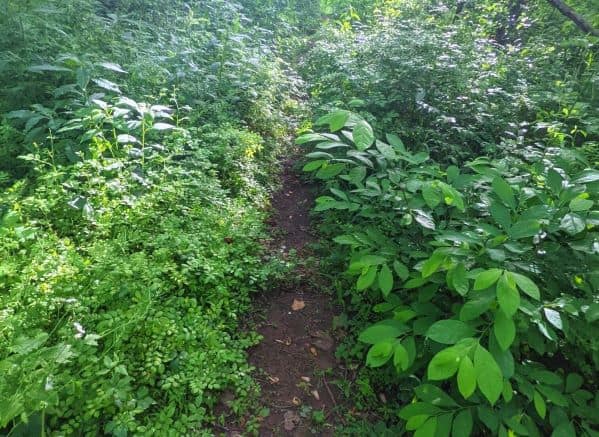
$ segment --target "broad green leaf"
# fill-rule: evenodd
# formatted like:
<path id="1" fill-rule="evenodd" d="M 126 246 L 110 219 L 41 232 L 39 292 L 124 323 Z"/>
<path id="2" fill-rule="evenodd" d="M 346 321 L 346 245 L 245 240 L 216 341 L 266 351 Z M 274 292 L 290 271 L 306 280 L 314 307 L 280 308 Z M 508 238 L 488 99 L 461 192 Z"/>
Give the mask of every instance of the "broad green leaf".
<path id="1" fill-rule="evenodd" d="M 451 271 L 453 271 L 451 279 L 453 288 L 462 296 L 467 296 L 469 289 L 469 281 L 467 277 L 467 273 L 464 264 L 460 263 Z"/>
<path id="2" fill-rule="evenodd" d="M 559 194 L 562 188 L 563 180 L 562 175 L 554 169 L 550 169 L 547 174 L 547 184 L 554 194 Z"/>
<path id="3" fill-rule="evenodd" d="M 514 272 L 509 272 L 508 276 L 512 277 L 520 289 L 525 293 L 531 297 L 536 300 L 540 300 L 540 292 L 537 286 L 532 280 L 525 276 Z"/>
<path id="4" fill-rule="evenodd" d="M 595 203 L 591 200 L 585 199 L 578 197 L 569 202 L 569 206 L 570 210 L 574 212 L 586 211 L 592 208 L 594 204 Z"/>
<path id="5" fill-rule="evenodd" d="M 394 147 L 400 151 L 402 152 L 406 152 L 405 146 L 404 145 L 402 141 L 397 135 L 393 134 L 386 134 L 387 141 Z"/>
<path id="6" fill-rule="evenodd" d="M 436 272 L 446 258 L 444 254 L 439 252 L 435 252 L 422 266 L 421 272 L 423 277 L 425 278 L 430 276 Z"/>
<path id="7" fill-rule="evenodd" d="M 451 429 L 454 415 L 453 411 L 448 413 L 436 416 L 437 418 L 437 427 L 435 437 L 450 437 Z"/>
<path id="8" fill-rule="evenodd" d="M 502 310 L 498 310 L 495 315 L 495 319 L 493 327 L 494 333 L 498 343 L 502 350 L 507 350 L 511 345 L 515 339 L 516 329 L 515 325 L 511 317 L 508 317 Z"/>
<path id="9" fill-rule="evenodd" d="M 431 215 L 421 210 L 414 210 L 415 216 L 414 214 L 414 219 L 423 227 L 428 229 L 435 230 L 436 226 L 434 221 Z"/>
<path id="10" fill-rule="evenodd" d="M 298 137 L 295 142 L 298 145 L 319 141 L 329 141 L 329 138 L 326 137 L 320 134 L 314 133 L 307 133 L 309 134 L 304 134 Z"/>
<path id="11" fill-rule="evenodd" d="M 513 191 L 511 187 L 504 179 L 498 176 L 493 179 L 492 184 L 492 188 L 494 193 L 508 206 L 512 209 L 516 209 L 516 202 Z"/>
<path id="12" fill-rule="evenodd" d="M 374 134 L 371 126 L 365 121 L 361 120 L 354 126 L 353 131 L 353 140 L 355 145 L 358 150 L 362 151 L 367 149 L 371 146 L 374 141 Z"/>
<path id="13" fill-rule="evenodd" d="M 546 404 L 544 398 L 536 391 L 534 391 L 533 400 L 534 405 L 537 412 L 542 419 L 544 419 L 546 414 Z"/>
<path id="14" fill-rule="evenodd" d="M 574 427 L 572 423 L 568 421 L 564 421 L 554 428 L 553 433 L 552 431 L 551 437 L 572 437 L 577 435 Z"/>
<path id="15" fill-rule="evenodd" d="M 476 290 L 483 290 L 492 286 L 500 277 L 503 271 L 502 269 L 493 268 L 480 272 L 476 277 L 473 289 Z"/>
<path id="16" fill-rule="evenodd" d="M 422 194 L 425 201 L 429 208 L 433 209 L 440 204 L 441 200 L 441 196 L 437 188 L 436 188 L 431 184 L 425 184 L 422 189 Z"/>
<path id="17" fill-rule="evenodd" d="M 495 222 L 505 229 L 509 229 L 511 226 L 511 215 L 509 209 L 502 204 L 496 201 L 492 201 L 489 211 Z"/>
<path id="18" fill-rule="evenodd" d="M 435 415 L 443 411 L 443 410 L 436 406 L 428 403 L 422 402 L 413 402 L 403 407 L 398 413 L 398 415 L 401 419 L 406 420 L 410 419 L 411 417 L 424 415 L 428 416 Z"/>
<path id="19" fill-rule="evenodd" d="M 539 221 L 534 219 L 528 219 L 526 220 L 521 220 L 515 223 L 508 231 L 509 236 L 514 239 L 518 239 L 531 237 L 537 235 L 541 228 Z"/>
<path id="20" fill-rule="evenodd" d="M 456 416 L 453 422 L 452 431 L 452 437 L 469 437 L 471 434 L 473 426 L 473 418 L 470 409 L 462 409 Z"/>
<path id="21" fill-rule="evenodd" d="M 356 283 L 356 287 L 358 291 L 362 291 L 369 287 L 374 283 L 377 273 L 377 267 L 373 266 L 369 266 L 367 270 L 360 275 Z"/>
<path id="22" fill-rule="evenodd" d="M 460 320 L 441 320 L 434 323 L 426 332 L 426 336 L 434 341 L 444 344 L 454 344 L 464 338 L 468 338 L 473 336 L 476 330 Z"/>
<path id="23" fill-rule="evenodd" d="M 407 351 L 405 347 L 401 344 L 396 344 L 394 352 L 393 363 L 398 373 L 400 373 L 408 369 L 409 365 L 409 356 Z"/>
<path id="24" fill-rule="evenodd" d="M 393 343 L 390 341 L 384 341 L 374 344 L 369 350 L 366 359 L 366 364 L 371 367 L 379 367 L 383 365 L 390 359 L 393 354 Z"/>
<path id="25" fill-rule="evenodd" d="M 428 367 L 428 378 L 431 380 L 444 380 L 449 378 L 455 374 L 458 369 L 460 360 L 461 359 L 460 355 L 455 347 L 449 347 L 438 352 L 430 361 Z"/>
<path id="26" fill-rule="evenodd" d="M 388 319 L 377 323 L 367 328 L 359 335 L 358 340 L 364 343 L 371 344 L 375 344 L 382 341 L 396 338 L 409 330 L 408 326 L 401 322 L 392 319 Z"/>
<path id="27" fill-rule="evenodd" d="M 407 267 L 402 263 L 401 262 L 396 260 L 393 264 L 393 267 L 398 276 L 404 281 L 409 277 L 409 271 Z"/>
<path id="28" fill-rule="evenodd" d="M 115 63 L 109 62 L 102 62 L 97 65 L 114 72 L 121 73 L 127 73 L 120 65 Z"/>
<path id="29" fill-rule="evenodd" d="M 476 380 L 477 378 L 473 363 L 468 356 L 462 358 L 460 363 L 457 378 L 458 388 L 463 397 L 467 399 L 473 394 L 476 388 Z"/>
<path id="30" fill-rule="evenodd" d="M 40 64 L 42 65 L 37 65 L 27 68 L 27 71 L 36 73 L 51 72 L 71 72 L 73 71 L 69 68 L 48 64 Z"/>
<path id="31" fill-rule="evenodd" d="M 166 123 L 159 122 L 153 124 L 152 127 L 153 130 L 163 131 L 164 130 L 168 130 L 177 129 L 176 126 Z"/>
<path id="32" fill-rule="evenodd" d="M 567 214 L 561 219 L 559 228 L 571 235 L 575 235 L 585 230 L 585 223 L 582 217 L 579 216 L 579 215 L 572 213 Z"/>
<path id="33" fill-rule="evenodd" d="M 512 317 L 518 310 L 520 303 L 520 296 L 515 283 L 511 276 L 507 274 L 503 274 L 499 279 L 496 290 L 498 302 L 500 307 L 508 317 Z"/>
<path id="34" fill-rule="evenodd" d="M 549 322 L 552 325 L 556 328 L 560 330 L 563 330 L 563 322 L 561 316 L 561 314 L 557 311 L 550 308 L 544 308 L 543 310 L 546 318 Z"/>
<path id="35" fill-rule="evenodd" d="M 581 173 L 574 181 L 574 183 L 580 184 L 584 184 L 599 181 L 599 170 L 591 169 L 589 169 L 582 172 Z"/>
<path id="36" fill-rule="evenodd" d="M 435 437 L 437 426 L 437 416 L 432 416 L 420 427 L 416 430 L 413 437 Z"/>
<path id="37" fill-rule="evenodd" d="M 491 305 L 495 300 L 495 294 L 494 290 L 489 290 L 490 292 L 471 293 L 471 296 L 475 296 L 474 299 L 470 300 L 464 304 L 460 311 L 460 320 L 467 321 L 474 320 L 489 309 Z"/>
<path id="38" fill-rule="evenodd" d="M 390 269 L 387 264 L 383 264 L 379 273 L 378 274 L 378 284 L 384 296 L 388 296 L 393 287 L 393 275 Z"/>
<path id="39" fill-rule="evenodd" d="M 351 112 L 344 110 L 339 110 L 329 114 L 328 122 L 331 132 L 335 132 L 343 128 L 348 120 Z"/>
<path id="40" fill-rule="evenodd" d="M 582 376 L 580 374 L 576 373 L 569 373 L 566 379 L 566 385 L 565 389 L 566 393 L 572 393 L 579 389 L 583 384 L 584 380 Z"/>
<path id="41" fill-rule="evenodd" d="M 106 79 L 98 78 L 100 79 L 92 79 L 93 82 L 98 86 L 106 90 L 114 92 L 121 95 L 121 91 L 117 84 L 114 83 Z"/>
<path id="42" fill-rule="evenodd" d="M 449 396 L 445 391 L 438 387 L 434 385 L 430 384 L 422 384 L 414 389 L 417 398 L 425 402 L 441 407 L 448 407 L 450 408 L 459 406 L 454 399 Z"/>
<path id="43" fill-rule="evenodd" d="M 474 359 L 474 365 L 477 376 L 477 383 L 480 390 L 490 403 L 491 405 L 495 404 L 501 395 L 504 386 L 503 377 L 501 370 L 493 358 L 489 351 L 479 344 L 475 350 Z"/>
<path id="44" fill-rule="evenodd" d="M 389 145 L 385 143 L 378 140 L 375 141 L 375 146 L 377 149 L 386 159 L 391 160 L 395 160 L 397 157 L 395 150 Z"/>
<path id="45" fill-rule="evenodd" d="M 327 162 L 326 160 L 316 160 L 310 162 L 305 165 L 304 166 L 302 170 L 305 172 L 311 172 L 316 170 L 320 168 L 323 164 Z"/>
<path id="46" fill-rule="evenodd" d="M 339 174 L 345 170 L 345 164 L 341 163 L 336 163 L 332 164 L 328 163 L 321 167 L 318 171 L 315 176 L 319 179 L 326 180 L 331 179 Z"/>

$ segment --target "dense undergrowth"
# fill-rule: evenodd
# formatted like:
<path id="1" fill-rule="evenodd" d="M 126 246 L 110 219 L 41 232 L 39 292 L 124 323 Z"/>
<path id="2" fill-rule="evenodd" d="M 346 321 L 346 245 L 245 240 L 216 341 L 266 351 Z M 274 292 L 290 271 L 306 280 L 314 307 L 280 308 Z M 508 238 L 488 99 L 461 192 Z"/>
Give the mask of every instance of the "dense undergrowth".
<path id="1" fill-rule="evenodd" d="M 554 15 L 547 4 L 516 2 L 522 9 L 510 25 L 508 6 L 497 2 L 468 3 L 458 16 L 455 7 L 430 2 L 420 7 L 408 4 L 358 20 L 358 13 L 341 20 L 340 26 L 323 30 L 316 36 L 302 68 L 320 117 L 311 132 L 300 136 L 297 142 L 310 148 L 304 170 L 321 182 L 324 192 L 316 201 L 315 213 L 322 218 L 320 229 L 333 245 L 324 243 L 338 296 L 347 311 L 338 324 L 351 334 L 337 354 L 349 361 L 365 359 L 366 367 L 359 372 L 356 381 L 341 384 L 367 416 L 384 418 L 375 434 L 455 435 L 597 435 L 599 346 L 597 341 L 599 270 L 597 146 L 599 139 L 597 42 Z M 356 421 L 353 433 L 374 435 L 369 426 Z"/>
<path id="2" fill-rule="evenodd" d="M 356 377 L 335 382 L 353 408 L 343 412 L 348 425 L 339 435 L 598 435 L 598 423 L 599 219 L 599 76 L 597 38 L 585 34 L 544 0 L 502 2 L 365 0 L 226 1 L 10 0 L 0 4 L 0 376 L 0 435 L 213 435 L 224 419 L 257 433 L 256 385 L 244 351 L 259 339 L 239 329 L 239 319 L 250 309 L 250 296 L 282 276 L 288 267 L 263 249 L 264 221 L 282 147 L 302 112 L 304 80 L 317 121 L 303 120 L 297 141 L 308 148 L 305 171 L 322 183 L 315 210 L 322 236 L 320 252 L 343 313 L 335 322 L 348 335 L 336 353 Z M 597 28 L 597 0 L 568 2 Z M 223 391 L 234 396 L 227 406 L 220 401 Z"/>
<path id="3" fill-rule="evenodd" d="M 250 309 L 250 296 L 285 271 L 285 264 L 268 255 L 259 242 L 268 237 L 263 226 L 269 192 L 275 186 L 276 160 L 297 104 L 293 100 L 297 83 L 278 57 L 267 31 L 251 26 L 240 5 L 217 1 L 207 4 L 132 2 L 67 1 L 3 2 L 0 67 L 2 87 L 0 141 L 0 435 L 211 435 L 223 412 L 240 421 L 251 412 L 257 391 L 244 351 L 258 340 L 254 334 L 239 333 L 239 320 Z M 215 410 L 225 389 L 235 398 L 225 409 Z M 256 421 L 244 424 L 250 433 Z"/>

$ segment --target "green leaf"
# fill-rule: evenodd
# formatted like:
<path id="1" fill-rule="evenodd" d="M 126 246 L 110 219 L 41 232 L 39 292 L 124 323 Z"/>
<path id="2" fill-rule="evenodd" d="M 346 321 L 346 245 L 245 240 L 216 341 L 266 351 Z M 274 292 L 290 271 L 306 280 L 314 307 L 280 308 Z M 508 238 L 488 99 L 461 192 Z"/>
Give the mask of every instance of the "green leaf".
<path id="1" fill-rule="evenodd" d="M 386 137 L 389 144 L 390 144 L 398 150 L 402 152 L 406 152 L 405 146 L 404 145 L 402 141 L 397 135 L 393 134 L 386 134 Z"/>
<path id="2" fill-rule="evenodd" d="M 477 376 L 477 382 L 480 390 L 490 403 L 491 405 L 495 404 L 501 395 L 504 386 L 503 377 L 501 370 L 492 356 L 489 351 L 479 344 L 475 350 L 474 359 L 474 365 Z"/>
<path id="3" fill-rule="evenodd" d="M 319 141 L 329 141 L 329 138 L 326 137 L 320 134 L 314 133 L 310 133 L 299 136 L 296 140 L 295 143 L 298 145 Z"/>
<path id="4" fill-rule="evenodd" d="M 428 367 L 428 378 L 431 380 L 444 380 L 449 378 L 455 374 L 458 369 L 460 360 L 460 355 L 455 347 L 449 347 L 438 352 L 430 361 Z"/>
<path id="5" fill-rule="evenodd" d="M 422 194 L 425 201 L 429 208 L 433 209 L 440 204 L 441 200 L 442 200 L 439 191 L 431 184 L 426 184 L 422 189 Z"/>
<path id="6" fill-rule="evenodd" d="M 533 398 L 533 402 L 536 410 L 539 415 L 542 419 L 544 419 L 546 414 L 546 404 L 544 398 L 536 391 L 534 391 Z"/>
<path id="7" fill-rule="evenodd" d="M 360 275 L 358 279 L 356 284 L 356 288 L 358 291 L 362 291 L 369 287 L 373 284 L 377 274 L 377 267 L 373 266 L 369 266 L 367 270 Z"/>
<path id="8" fill-rule="evenodd" d="M 514 272 L 509 272 L 508 275 L 510 277 L 514 280 L 520 289 L 529 296 L 536 300 L 540 300 L 540 292 L 537 286 L 532 280 L 525 276 Z"/>
<path id="9" fill-rule="evenodd" d="M 374 141 L 374 134 L 371 126 L 365 121 L 361 120 L 354 126 L 353 131 L 353 140 L 355 145 L 358 150 L 362 151 L 367 149 L 371 146 Z"/>
<path id="10" fill-rule="evenodd" d="M 121 95 L 121 91 L 117 84 L 114 83 L 106 79 L 98 78 L 100 79 L 92 79 L 93 82 L 98 86 L 106 90 L 114 92 Z"/>
<path id="11" fill-rule="evenodd" d="M 592 169 L 588 169 L 584 171 L 574 180 L 574 183 L 580 184 L 584 184 L 599 181 L 599 170 Z"/>
<path id="12" fill-rule="evenodd" d="M 453 398 L 452 398 L 440 388 L 434 385 L 430 384 L 422 384 L 414 389 L 416 396 L 421 400 L 430 404 L 435 405 L 441 407 L 447 407 L 451 408 L 459 406 L 458 405 Z"/>
<path id="13" fill-rule="evenodd" d="M 380 271 L 378 275 L 378 284 L 384 296 L 388 296 L 393 287 L 393 275 L 390 269 L 387 264 L 383 264 Z"/>
<path id="14" fill-rule="evenodd" d="M 570 210 L 574 212 L 586 211 L 592 208 L 594 204 L 595 203 L 591 200 L 585 199 L 578 197 L 569 202 L 569 206 Z"/>
<path id="15" fill-rule="evenodd" d="M 375 344 L 382 341 L 396 338 L 409 330 L 408 326 L 401 322 L 392 319 L 388 319 L 377 323 L 367 328 L 359 335 L 358 340 L 364 343 L 371 344 Z"/>
<path id="16" fill-rule="evenodd" d="M 510 229 L 512 220 L 509 209 L 499 202 L 493 201 L 489 209 L 491 215 L 496 222 L 505 229 Z"/>
<path id="17" fill-rule="evenodd" d="M 428 403 L 422 402 L 415 402 L 407 405 L 401 409 L 398 413 L 398 415 L 401 419 L 406 420 L 410 419 L 411 417 L 420 416 L 424 415 L 429 416 L 435 415 L 443 411 L 443 410 L 436 406 Z"/>
<path id="18" fill-rule="evenodd" d="M 401 373 L 409 368 L 409 356 L 407 351 L 405 347 L 401 344 L 396 344 L 394 352 L 393 363 L 398 373 Z"/>
<path id="19" fill-rule="evenodd" d="M 572 423 L 573 422 L 565 421 L 561 423 L 556 427 L 555 427 L 551 435 L 551 437 L 572 437 L 577 435 L 574 427 Z"/>
<path id="20" fill-rule="evenodd" d="M 476 388 L 476 380 L 477 378 L 473 363 L 468 356 L 462 358 L 460 363 L 457 378 L 458 388 L 463 397 L 467 399 L 473 394 Z"/>
<path id="21" fill-rule="evenodd" d="M 539 221 L 535 219 L 528 219 L 526 220 L 521 220 L 515 223 L 508 231 L 509 236 L 513 239 L 518 239 L 531 237 L 536 235 L 540 231 L 541 227 Z"/>
<path id="22" fill-rule="evenodd" d="M 572 393 L 579 389 L 583 384 L 584 380 L 582 376 L 580 374 L 576 373 L 569 373 L 566 380 L 566 385 L 565 389 L 566 393 Z"/>
<path id="23" fill-rule="evenodd" d="M 27 71 L 37 73 L 41 73 L 50 71 L 51 72 L 72 72 L 72 70 L 68 68 L 60 66 L 53 65 L 47 64 L 40 64 L 42 65 L 37 65 L 27 68 Z"/>
<path id="24" fill-rule="evenodd" d="M 571 235 L 575 235 L 585 230 L 585 223 L 582 217 L 576 214 L 570 213 L 567 214 L 561 219 L 559 228 Z"/>
<path id="25" fill-rule="evenodd" d="M 336 163 L 332 164 L 328 163 L 323 165 L 316 174 L 316 178 L 320 179 L 325 180 L 331 179 L 341 173 L 345 168 L 345 164 L 341 163 Z"/>
<path id="26" fill-rule="evenodd" d="M 451 280 L 451 284 L 457 293 L 458 292 L 461 296 L 467 296 L 469 289 L 469 281 L 467 277 L 467 273 L 464 264 L 458 263 L 452 270 Z"/>
<path id="27" fill-rule="evenodd" d="M 305 172 L 311 172 L 316 170 L 322 166 L 325 162 L 328 162 L 325 160 L 316 160 L 311 162 L 310 162 L 305 165 L 302 170 Z"/>
<path id="28" fill-rule="evenodd" d="M 408 268 L 404 264 L 399 261 L 395 260 L 393 264 L 393 267 L 398 276 L 404 281 L 409 277 L 409 272 Z"/>
<path id="29" fill-rule="evenodd" d="M 547 174 L 547 184 L 553 193 L 559 194 L 562 188 L 563 179 L 559 172 L 554 169 L 550 169 Z"/>
<path id="30" fill-rule="evenodd" d="M 598 320 L 599 320 L 599 303 L 592 303 L 588 308 L 585 313 L 585 318 L 587 322 L 592 323 Z"/>
<path id="31" fill-rule="evenodd" d="M 500 308 L 504 311 L 507 316 L 510 317 L 516 313 L 520 304 L 520 296 L 514 281 L 509 274 L 502 275 L 497 283 L 496 293 Z"/>
<path id="32" fill-rule="evenodd" d="M 464 409 L 459 412 L 456 416 L 453 422 L 452 431 L 452 437 L 466 437 L 470 436 L 472 431 L 473 425 L 473 418 L 470 409 Z"/>
<path id="33" fill-rule="evenodd" d="M 424 279 L 430 276 L 435 273 L 446 258 L 446 255 L 439 252 L 435 252 L 428 260 L 426 260 L 422 266 L 421 272 Z"/>
<path id="34" fill-rule="evenodd" d="M 511 317 L 509 317 L 502 311 L 500 310 L 495 313 L 495 320 L 493 328 L 494 332 L 496 338 L 498 343 L 502 350 L 507 350 L 511 345 L 515 339 L 516 329 L 515 325 Z"/>
<path id="35" fill-rule="evenodd" d="M 499 278 L 504 270 L 493 268 L 480 272 L 476 277 L 473 289 L 476 290 L 483 290 L 492 286 Z"/>
<path id="36" fill-rule="evenodd" d="M 386 363 L 390 359 L 393 354 L 393 343 L 390 341 L 384 341 L 374 344 L 369 350 L 366 359 L 366 364 L 371 367 L 380 367 Z"/>
<path id="37" fill-rule="evenodd" d="M 378 140 L 376 140 L 375 145 L 375 146 L 379 152 L 383 155 L 383 157 L 389 160 L 395 160 L 397 157 L 395 150 L 389 145 L 385 143 Z"/>
<path id="38" fill-rule="evenodd" d="M 109 62 L 102 62 L 97 65 L 114 72 L 121 73 L 127 73 L 120 65 L 115 63 Z"/>
<path id="39" fill-rule="evenodd" d="M 437 417 L 433 416 L 428 419 L 423 425 L 416 430 L 413 437 L 435 437 L 436 430 L 437 426 Z"/>
<path id="40" fill-rule="evenodd" d="M 331 132 L 335 132 L 345 127 L 346 123 L 350 116 L 350 112 L 345 110 L 339 110 L 329 114 L 328 122 Z"/>
<path id="41" fill-rule="evenodd" d="M 434 341 L 444 344 L 454 344 L 464 338 L 468 338 L 473 336 L 476 330 L 460 320 L 441 320 L 434 323 L 426 332 L 426 336 Z"/>
<path id="42" fill-rule="evenodd" d="M 474 294 L 474 299 L 470 300 L 464 304 L 460 311 L 459 319 L 463 321 L 467 321 L 474 320 L 489 309 L 491 305 L 495 300 L 496 294 L 494 290 L 489 290 L 486 292 L 482 292 Z"/>
<path id="43" fill-rule="evenodd" d="M 435 223 L 431 215 L 421 210 L 414 210 L 415 214 L 414 218 L 422 227 L 433 230 L 436 228 Z"/>
<path id="44" fill-rule="evenodd" d="M 510 185 L 500 176 L 496 176 L 492 182 L 492 188 L 494 193 L 508 206 L 512 209 L 516 209 L 516 202 L 513 191 Z"/>

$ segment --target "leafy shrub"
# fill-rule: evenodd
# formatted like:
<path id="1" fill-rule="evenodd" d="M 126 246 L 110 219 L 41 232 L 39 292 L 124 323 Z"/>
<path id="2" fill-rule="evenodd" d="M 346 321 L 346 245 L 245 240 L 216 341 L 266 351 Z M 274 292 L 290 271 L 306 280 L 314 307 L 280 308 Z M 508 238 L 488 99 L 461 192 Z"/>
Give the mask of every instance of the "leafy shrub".
<path id="1" fill-rule="evenodd" d="M 327 125 L 330 133 L 312 133 L 299 136 L 298 144 L 315 144 L 304 169 L 323 182 L 329 194 L 317 198 L 315 211 L 325 215 L 325 224 L 348 263 L 346 276 L 355 280 L 351 293 L 352 302 L 378 321 L 362 331 L 357 339 L 368 346 L 365 363 L 374 368 L 394 366 L 400 386 L 412 388 L 416 400 L 398 411 L 406 429 L 425 436 L 453 428 L 453 436 L 484 432 L 506 433 L 508 429 L 523 435 L 571 434 L 592 435 L 598 423 L 594 413 L 599 403 L 595 370 L 599 364 L 598 343 L 594 340 L 599 307 L 596 298 L 599 285 L 597 243 L 599 173 L 568 149 L 539 148 L 522 153 L 526 160 L 513 153 L 502 159 L 475 158 L 460 168 L 430 163 L 428 152 L 410 152 L 397 135 L 387 135 L 387 143 L 376 138 L 372 128 L 363 118 L 342 109 L 322 117 L 316 125 Z"/>

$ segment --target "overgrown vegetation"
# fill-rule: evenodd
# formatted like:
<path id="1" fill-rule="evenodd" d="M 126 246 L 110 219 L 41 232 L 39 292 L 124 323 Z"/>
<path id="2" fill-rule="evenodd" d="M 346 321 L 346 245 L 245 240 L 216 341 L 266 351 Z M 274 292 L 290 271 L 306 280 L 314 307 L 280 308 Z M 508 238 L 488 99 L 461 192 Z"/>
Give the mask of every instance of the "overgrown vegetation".
<path id="1" fill-rule="evenodd" d="M 365 359 L 366 366 L 355 384 L 359 405 L 384 415 L 392 433 L 413 432 L 417 435 L 596 435 L 599 428 L 595 412 L 599 406 L 597 386 L 598 346 L 596 342 L 599 276 L 597 142 L 599 138 L 597 87 L 597 42 L 554 15 L 544 2 L 482 2 L 475 4 L 442 5 L 431 2 L 419 8 L 399 5 L 393 14 L 380 12 L 363 24 L 347 19 L 340 30 L 325 29 L 308 56 L 303 69 L 321 111 L 330 111 L 317 120 L 314 133 L 303 134 L 296 142 L 310 146 L 304 170 L 323 182 L 324 193 L 316 201 L 315 212 L 322 217 L 322 231 L 335 241 L 329 249 L 331 265 L 339 269 L 335 287 L 348 315 L 339 321 L 354 334 L 337 353 L 347 359 Z M 383 393 L 388 404 L 380 406 L 379 393 Z M 357 422 L 357 433 L 369 433 Z"/>
<path id="2" fill-rule="evenodd" d="M 250 296 L 284 275 L 288 266 L 263 248 L 269 194 L 276 185 L 277 159 L 301 116 L 305 82 L 315 121 L 301 120 L 297 142 L 308 149 L 304 170 L 321 183 L 315 211 L 322 237 L 319 251 L 343 311 L 336 323 L 348 334 L 336 355 L 357 370 L 356 380 L 336 381 L 354 408 L 344 412 L 349 422 L 340 435 L 598 435 L 599 222 L 599 74 L 596 29 L 599 25 L 598 1 L 407 1 L 401 0 L 229 1 L 7 0 L 0 8 L 0 435 L 214 435 L 224 420 L 242 425 L 249 435 L 258 433 L 257 388 L 244 352 L 259 340 L 255 334 L 242 332 L 238 323 L 251 306 Z M 232 393 L 234 400 L 222 406 L 221 394 Z"/>

